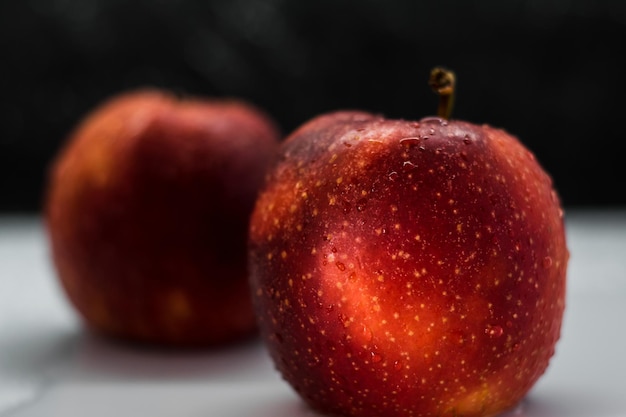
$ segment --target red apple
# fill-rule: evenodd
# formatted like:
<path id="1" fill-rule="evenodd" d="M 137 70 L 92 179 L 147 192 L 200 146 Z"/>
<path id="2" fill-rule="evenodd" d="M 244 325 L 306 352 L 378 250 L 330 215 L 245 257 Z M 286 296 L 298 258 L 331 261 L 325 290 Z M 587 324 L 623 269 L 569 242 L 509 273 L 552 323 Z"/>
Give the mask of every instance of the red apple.
<path id="1" fill-rule="evenodd" d="M 45 210 L 52 255 L 60 281 L 68 297 L 89 326 L 108 335 L 129 340 L 175 346 L 201 346 L 227 343 L 251 334 L 256 328 L 247 285 L 246 246 L 249 217 L 264 174 L 278 147 L 278 134 L 273 122 L 257 108 L 238 100 L 179 99 L 163 91 L 153 89 L 128 92 L 112 98 L 91 113 L 78 127 L 54 162 L 49 181 Z"/>
<path id="2" fill-rule="evenodd" d="M 338 112 L 319 116 L 299 128 L 282 145 L 280 162 L 272 169 L 251 218 L 249 263 L 254 301 L 263 336 L 278 370 L 309 405 L 320 411 L 345 416 L 491 416 L 516 405 L 545 371 L 559 337 L 564 305 L 566 267 L 568 259 L 561 206 L 551 180 L 528 149 L 507 132 L 492 127 L 430 117 L 419 121 L 390 120 L 363 112 Z"/>

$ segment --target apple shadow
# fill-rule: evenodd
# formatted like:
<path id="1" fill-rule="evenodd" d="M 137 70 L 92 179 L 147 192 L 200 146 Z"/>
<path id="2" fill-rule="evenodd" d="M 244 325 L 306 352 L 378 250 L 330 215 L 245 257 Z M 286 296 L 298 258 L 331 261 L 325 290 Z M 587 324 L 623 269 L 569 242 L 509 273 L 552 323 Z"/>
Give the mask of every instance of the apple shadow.
<path id="1" fill-rule="evenodd" d="M 115 377 L 121 376 L 127 379 L 209 379 L 230 380 L 249 375 L 272 368 L 268 364 L 269 358 L 259 340 L 251 339 L 219 347 L 203 349 L 162 349 L 149 346 L 128 344 L 108 339 L 86 330 L 76 359 L 81 371 L 92 375 Z"/>
<path id="2" fill-rule="evenodd" d="M 128 344 L 102 337 L 82 327 L 55 333 L 54 329 L 32 329 L 22 332 L 17 336 L 0 344 L 3 354 L 3 362 L 0 366 L 2 373 L 18 379 L 38 380 L 61 379 L 68 382 L 101 381 L 190 380 L 208 380 L 233 381 L 244 378 L 248 380 L 256 378 L 262 379 L 274 373 L 272 364 L 259 339 L 253 338 L 218 348 L 198 349 L 161 349 L 140 345 Z"/>
<path id="3" fill-rule="evenodd" d="M 65 368 L 69 366 L 71 358 L 75 356 L 80 336 L 77 331 L 65 329 L 61 332 L 57 329 L 34 327 L 23 329 L 17 334 L 0 342 L 0 350 L 2 354 L 2 360 L 0 364 L 0 369 L 3 376 L 9 376 L 15 379 L 28 379 L 39 378 L 48 374 L 52 368 Z"/>
<path id="4" fill-rule="evenodd" d="M 225 409 L 216 409 L 206 410 L 204 416 L 208 417 L 218 415 L 222 417 L 230 416 L 235 417 L 245 416 L 266 417 L 328 417 L 328 415 L 321 414 L 312 409 L 299 398 L 295 395 L 292 397 L 284 397 L 279 399 L 273 398 L 269 398 L 265 401 L 259 400 L 244 406 Z"/>
<path id="5" fill-rule="evenodd" d="M 591 394 L 587 392 L 573 391 L 565 388 L 557 392 L 553 390 L 549 392 L 539 390 L 532 393 L 524 399 L 514 408 L 498 416 L 499 417 L 615 417 L 619 415 L 623 415 L 624 410 L 618 407 L 611 401 L 596 394 Z"/>

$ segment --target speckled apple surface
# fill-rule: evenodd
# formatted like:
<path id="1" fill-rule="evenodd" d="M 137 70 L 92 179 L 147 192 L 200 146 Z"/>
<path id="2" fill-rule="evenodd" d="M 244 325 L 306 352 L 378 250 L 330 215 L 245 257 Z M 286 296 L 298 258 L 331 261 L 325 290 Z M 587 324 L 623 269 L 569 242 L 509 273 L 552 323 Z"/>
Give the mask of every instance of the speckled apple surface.
<path id="1" fill-rule="evenodd" d="M 254 332 L 255 322 L 248 291 L 246 263 L 246 248 L 248 221 L 263 175 L 278 146 L 278 133 L 270 119 L 251 105 L 233 100 L 179 99 L 162 91 L 141 89 L 114 97 L 89 114 L 72 135 L 52 166 L 45 206 L 47 231 L 58 276 L 69 299 L 90 327 L 115 337 L 154 344 L 202 346 L 229 342 Z"/>
<path id="2" fill-rule="evenodd" d="M 291 135 L 282 146 L 282 157 L 271 173 L 251 219 L 250 264 L 253 296 L 264 338 L 279 372 L 313 408 L 329 413 L 352 416 L 489 416 L 515 406 L 545 371 L 559 338 L 564 305 L 568 256 L 561 206 L 551 180 L 528 149 L 506 132 L 491 127 L 431 118 L 415 122 L 391 120 L 361 112 L 339 112 L 314 118 Z"/>

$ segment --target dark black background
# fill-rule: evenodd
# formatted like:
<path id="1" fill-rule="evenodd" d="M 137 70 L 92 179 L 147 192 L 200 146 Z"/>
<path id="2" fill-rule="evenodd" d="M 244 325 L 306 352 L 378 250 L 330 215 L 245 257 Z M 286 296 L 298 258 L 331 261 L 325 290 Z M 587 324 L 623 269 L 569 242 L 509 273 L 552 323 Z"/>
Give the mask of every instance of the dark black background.
<path id="1" fill-rule="evenodd" d="M 141 86 L 160 86 L 188 94 L 243 97 L 266 109 L 277 120 L 285 134 L 316 114 L 340 108 L 355 108 L 383 113 L 390 117 L 416 119 L 436 112 L 436 99 L 425 82 L 432 65 L 445 65 L 455 70 L 459 79 L 454 117 L 501 127 L 520 137 L 552 175 L 565 206 L 626 205 L 626 188 L 620 181 L 626 154 L 621 124 L 624 119 L 626 15 L 625 0 L 531 0 L 441 1 L 223 0 L 14 0 L 0 0 L 0 211 L 35 211 L 40 210 L 47 167 L 73 126 L 100 101 L 119 91 Z"/>

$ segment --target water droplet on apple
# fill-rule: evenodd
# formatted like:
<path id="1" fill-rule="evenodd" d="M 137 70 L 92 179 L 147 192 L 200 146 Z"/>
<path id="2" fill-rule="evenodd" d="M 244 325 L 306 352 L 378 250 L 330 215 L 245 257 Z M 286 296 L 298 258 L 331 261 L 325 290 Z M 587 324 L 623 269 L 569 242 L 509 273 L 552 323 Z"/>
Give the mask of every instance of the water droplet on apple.
<path id="1" fill-rule="evenodd" d="M 326 307 L 326 311 L 329 313 L 333 311 L 334 309 L 334 305 L 332 304 L 328 304 Z"/>
<path id="2" fill-rule="evenodd" d="M 470 139 L 469 135 L 465 135 L 463 139 L 463 143 L 467 145 L 471 145 L 472 144 L 472 140 Z"/>
<path id="3" fill-rule="evenodd" d="M 429 131 L 429 133 L 431 136 L 435 134 L 435 130 L 434 128 L 430 128 Z"/>
<path id="4" fill-rule="evenodd" d="M 402 365 L 400 361 L 399 360 L 395 360 L 393 365 L 395 370 L 398 371 L 402 369 Z"/>
<path id="5" fill-rule="evenodd" d="M 365 209 L 366 204 L 368 199 L 362 198 L 356 201 L 356 208 L 358 212 L 363 212 Z"/>
<path id="6" fill-rule="evenodd" d="M 383 358 L 381 354 L 377 353 L 372 351 L 371 353 L 370 351 L 370 355 L 372 363 L 377 363 L 381 362 Z"/>
<path id="7" fill-rule="evenodd" d="M 399 174 L 397 172 L 393 171 L 388 174 L 388 179 L 391 181 L 395 181 L 398 177 Z"/>
<path id="8" fill-rule="evenodd" d="M 410 148 L 419 145 L 420 141 L 420 137 L 405 137 L 407 138 L 402 138 L 399 143 L 407 148 Z"/>
<path id="9" fill-rule="evenodd" d="M 371 341 L 373 337 L 373 333 L 369 327 L 365 325 L 362 325 L 362 334 L 366 342 L 367 342 Z"/>
<path id="10" fill-rule="evenodd" d="M 410 169 L 414 169 L 418 167 L 417 165 L 410 161 L 404 161 L 403 163 L 403 167 L 406 168 Z"/>
<path id="11" fill-rule="evenodd" d="M 438 124 L 444 126 L 448 123 L 445 119 L 438 117 L 434 116 L 430 116 L 421 119 L 420 122 L 421 123 Z"/>
<path id="12" fill-rule="evenodd" d="M 489 337 L 496 338 L 500 337 L 503 335 L 504 331 L 502 327 L 497 325 L 488 325 L 486 329 L 485 328 L 485 332 Z"/>
<path id="13" fill-rule="evenodd" d="M 553 262 L 552 258 L 549 256 L 545 256 L 542 262 L 542 266 L 547 269 L 548 268 L 549 268 L 552 266 Z"/>
<path id="14" fill-rule="evenodd" d="M 336 262 L 336 264 L 337 268 L 341 271 L 345 271 L 346 267 L 344 263 L 340 262 Z"/>
<path id="15" fill-rule="evenodd" d="M 553 203 L 558 203 L 559 199 L 557 194 L 555 190 L 552 190 L 551 193 L 551 199 Z"/>

